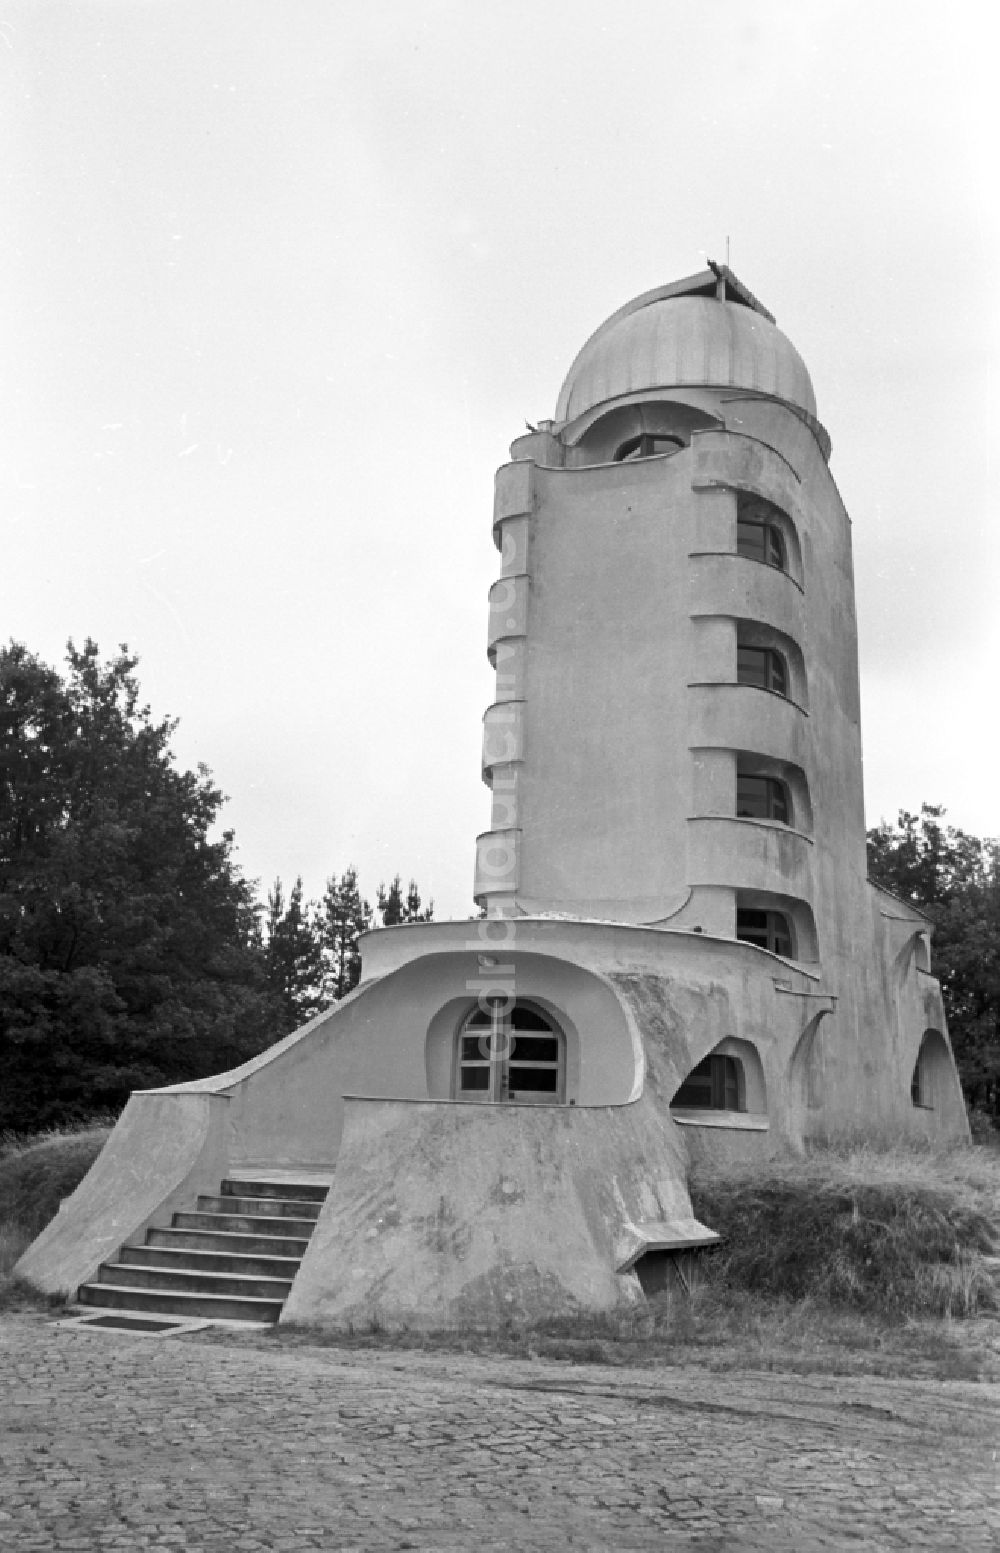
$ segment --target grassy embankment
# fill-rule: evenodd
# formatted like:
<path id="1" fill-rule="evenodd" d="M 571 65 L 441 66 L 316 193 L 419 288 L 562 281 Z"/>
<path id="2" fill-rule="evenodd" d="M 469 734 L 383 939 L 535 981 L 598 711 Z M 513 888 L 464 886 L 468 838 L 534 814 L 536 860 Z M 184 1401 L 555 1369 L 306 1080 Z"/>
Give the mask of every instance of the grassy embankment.
<path id="1" fill-rule="evenodd" d="M 800 1370 L 844 1370 L 985 1377 L 1000 1373 L 1000 1146 L 981 1144 L 970 1149 L 856 1148 L 738 1170 L 699 1172 L 691 1182 L 695 1214 L 725 1236 L 723 1245 L 699 1259 L 691 1295 L 676 1289 L 654 1297 L 641 1315 L 623 1322 L 571 1318 L 484 1334 L 389 1332 L 375 1317 L 366 1329 L 347 1337 L 281 1329 L 276 1340 L 291 1343 L 337 1342 L 499 1352 L 611 1363 L 690 1362 L 726 1369 L 738 1364 Z M 18 1256 L 88 1169 L 107 1135 L 107 1126 L 0 1141 L 0 1303 L 9 1308 L 32 1300 L 9 1276 Z"/>
<path id="2" fill-rule="evenodd" d="M 57 1212 L 61 1201 L 73 1191 L 98 1155 L 111 1129 L 108 1124 L 94 1124 L 75 1129 L 52 1129 L 27 1138 L 0 1134 L 0 1308 L 30 1302 L 31 1294 L 12 1279 L 12 1268 L 28 1245 Z"/>

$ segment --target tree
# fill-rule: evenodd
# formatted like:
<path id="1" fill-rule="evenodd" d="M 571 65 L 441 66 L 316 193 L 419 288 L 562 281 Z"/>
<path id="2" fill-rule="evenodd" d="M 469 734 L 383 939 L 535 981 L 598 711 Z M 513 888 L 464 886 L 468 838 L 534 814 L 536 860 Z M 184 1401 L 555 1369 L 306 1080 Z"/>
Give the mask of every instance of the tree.
<path id="1" fill-rule="evenodd" d="M 378 888 L 377 901 L 382 926 L 387 927 L 403 923 L 433 920 L 433 899 L 429 902 L 426 908 L 422 908 L 420 894 L 416 881 L 410 880 L 405 900 L 402 894 L 401 877 L 397 872 L 388 888 L 381 882 Z"/>
<path id="2" fill-rule="evenodd" d="M 319 931 L 325 967 L 325 988 L 330 997 L 340 999 L 359 983 L 361 971 L 360 936 L 372 926 L 372 912 L 368 901 L 361 897 L 358 885 L 356 868 L 349 866 L 338 883 L 334 875 L 328 879 L 319 914 Z"/>
<path id="3" fill-rule="evenodd" d="M 923 804 L 919 817 L 901 810 L 895 827 L 883 823 L 868 833 L 869 871 L 873 880 L 923 910 L 934 923 L 934 967 L 940 981 L 954 1051 L 964 1091 L 969 1100 L 1000 1117 L 1000 840 L 978 838 L 943 823 L 944 808 Z"/>
<path id="4" fill-rule="evenodd" d="M 256 900 L 233 859 L 233 832 L 212 835 L 224 799 L 204 766 L 195 773 L 178 770 L 168 744 L 176 723 L 154 719 L 139 699 L 135 657 L 125 648 L 105 664 L 89 638 L 81 651 L 68 643 L 65 678 L 14 641 L 0 653 L 0 1127 L 23 1128 L 78 1118 L 123 1104 L 132 1089 L 196 1077 L 240 1062 L 273 1040 L 280 1007 L 267 993 Z"/>
<path id="5" fill-rule="evenodd" d="M 281 1001 L 284 1013 L 284 1032 L 291 1031 L 321 1011 L 325 1001 L 322 993 L 323 961 L 315 907 L 303 904 L 303 879 L 297 877 L 286 906 L 281 879 L 277 879 L 268 896 L 265 960 L 267 982 L 272 991 Z"/>

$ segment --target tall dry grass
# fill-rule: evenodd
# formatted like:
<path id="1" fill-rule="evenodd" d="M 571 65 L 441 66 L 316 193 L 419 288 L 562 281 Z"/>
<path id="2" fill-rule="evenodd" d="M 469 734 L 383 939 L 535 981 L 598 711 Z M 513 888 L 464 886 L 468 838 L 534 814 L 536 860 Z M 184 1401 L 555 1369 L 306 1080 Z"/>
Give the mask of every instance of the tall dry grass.
<path id="1" fill-rule="evenodd" d="M 806 1159 L 775 1162 L 749 1169 L 699 1169 L 690 1184 L 696 1214 L 724 1236 L 724 1245 L 709 1259 L 710 1278 L 715 1287 L 773 1298 L 818 1301 L 826 1305 L 887 1317 L 965 1317 L 999 1310 L 1000 1291 L 995 1260 L 1000 1238 L 1000 1152 L 988 1149 L 875 1148 L 863 1145 L 817 1151 Z"/>

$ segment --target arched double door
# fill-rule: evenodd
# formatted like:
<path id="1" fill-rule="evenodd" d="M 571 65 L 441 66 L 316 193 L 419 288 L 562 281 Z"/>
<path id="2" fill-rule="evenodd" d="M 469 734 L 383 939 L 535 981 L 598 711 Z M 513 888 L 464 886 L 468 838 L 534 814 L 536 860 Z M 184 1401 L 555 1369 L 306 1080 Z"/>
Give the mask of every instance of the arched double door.
<path id="1" fill-rule="evenodd" d="M 477 1005 L 463 1020 L 456 1041 L 453 1093 L 456 1099 L 491 1103 L 508 1101 L 524 1104 L 561 1104 L 565 1099 L 566 1042 L 563 1033 L 548 1014 L 531 1002 L 494 999 L 485 1006 Z"/>

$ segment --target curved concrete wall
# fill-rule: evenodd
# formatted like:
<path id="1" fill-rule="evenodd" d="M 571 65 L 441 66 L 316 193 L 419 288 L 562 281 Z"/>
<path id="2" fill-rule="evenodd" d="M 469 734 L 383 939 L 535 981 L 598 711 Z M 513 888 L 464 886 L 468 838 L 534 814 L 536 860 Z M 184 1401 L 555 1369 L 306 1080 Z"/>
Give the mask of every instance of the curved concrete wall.
<path id="1" fill-rule="evenodd" d="M 812 843 L 808 837 L 776 822 L 730 817 L 696 816 L 689 820 L 688 863 L 691 879 L 698 884 L 727 885 L 735 889 L 772 891 L 812 900 Z"/>
<path id="2" fill-rule="evenodd" d="M 74 1295 L 79 1285 L 94 1278 L 100 1265 L 127 1241 L 140 1237 L 148 1227 L 168 1227 L 175 1209 L 190 1206 L 197 1194 L 217 1192 L 228 1160 L 228 1097 L 210 1093 L 152 1091 L 134 1094 L 91 1170 L 16 1264 L 15 1275 L 48 1294 Z"/>
<path id="3" fill-rule="evenodd" d="M 648 1227 L 698 1234 L 685 1184 L 686 1154 L 678 1133 L 646 1103 L 597 1110 L 349 1100 L 341 1165 L 281 1317 L 283 1323 L 316 1322 L 339 1330 L 385 1324 L 420 1328 L 493 1327 L 512 1320 L 565 1318 L 579 1312 L 626 1312 L 644 1303 L 637 1275 L 616 1270 L 634 1257 Z"/>
<path id="4" fill-rule="evenodd" d="M 734 553 L 731 548 L 725 552 L 696 552 L 690 556 L 690 611 L 691 615 L 721 615 L 736 619 L 751 618 L 768 624 L 798 642 L 804 639 L 804 596 L 801 588 L 790 575 L 760 561 Z"/>

